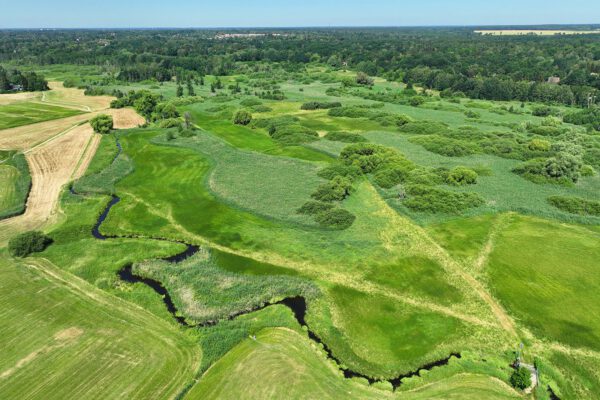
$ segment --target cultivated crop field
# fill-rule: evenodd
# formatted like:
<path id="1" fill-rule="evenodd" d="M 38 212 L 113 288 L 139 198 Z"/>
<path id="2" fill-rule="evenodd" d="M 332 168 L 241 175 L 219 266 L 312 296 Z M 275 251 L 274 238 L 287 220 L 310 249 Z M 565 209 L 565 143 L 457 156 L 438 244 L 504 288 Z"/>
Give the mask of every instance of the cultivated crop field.
<path id="1" fill-rule="evenodd" d="M 372 74 L 314 57 L 294 65 L 272 61 L 237 61 L 230 71 L 176 70 L 170 78 L 146 76 L 152 68 L 115 67 L 109 63 L 32 65 L 25 69 L 46 75 L 51 90 L 0 102 L 0 111 L 11 115 L 0 132 L 0 294 L 4 306 L 0 318 L 0 394 L 1 398 L 312 399 L 595 399 L 600 389 L 600 174 L 600 140 L 593 110 L 572 103 L 521 99 L 493 99 L 419 85 L 418 70 L 404 71 L 412 80 L 384 73 Z M 516 359 L 536 370 L 534 384 L 515 385 Z"/>

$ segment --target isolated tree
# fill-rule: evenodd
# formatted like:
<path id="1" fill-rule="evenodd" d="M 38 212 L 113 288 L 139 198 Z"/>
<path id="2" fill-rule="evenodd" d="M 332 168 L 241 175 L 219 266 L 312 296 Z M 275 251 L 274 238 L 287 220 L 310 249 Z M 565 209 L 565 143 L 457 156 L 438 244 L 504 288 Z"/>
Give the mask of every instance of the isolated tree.
<path id="1" fill-rule="evenodd" d="M 203 86 L 205 85 L 204 77 L 202 75 L 200 78 L 200 85 Z"/>
<path id="2" fill-rule="evenodd" d="M 177 86 L 176 96 L 178 97 L 182 97 L 184 93 L 183 87 L 179 84 Z"/>
<path id="3" fill-rule="evenodd" d="M 90 120 L 90 124 L 95 132 L 102 134 L 108 134 L 113 128 L 113 119 L 111 115 L 101 114 Z"/>
<path id="4" fill-rule="evenodd" d="M 241 125 L 248 125 L 252 120 L 252 114 L 245 110 L 240 110 L 236 112 L 236 113 L 233 120 L 234 124 Z"/>
<path id="5" fill-rule="evenodd" d="M 187 88 L 188 96 L 195 96 L 195 93 L 192 82 L 191 80 L 188 80 L 187 84 Z"/>
<path id="6" fill-rule="evenodd" d="M 367 86 L 373 86 L 374 82 L 373 79 L 363 72 L 358 72 L 357 76 L 356 77 L 356 83 L 360 85 Z"/>

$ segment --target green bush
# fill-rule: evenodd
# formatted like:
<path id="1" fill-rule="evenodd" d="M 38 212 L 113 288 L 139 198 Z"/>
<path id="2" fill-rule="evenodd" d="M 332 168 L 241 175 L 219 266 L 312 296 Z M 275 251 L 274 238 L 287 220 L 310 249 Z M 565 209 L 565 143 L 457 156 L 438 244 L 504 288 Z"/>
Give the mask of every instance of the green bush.
<path id="1" fill-rule="evenodd" d="M 520 367 L 514 371 L 510 378 L 510 382 L 512 386 L 518 389 L 523 390 L 527 388 L 531 385 L 531 374 L 529 370 L 523 367 Z"/>
<path id="2" fill-rule="evenodd" d="M 310 102 L 307 102 L 303 104 L 302 103 L 301 109 L 304 110 L 310 110 L 329 109 L 342 107 L 342 104 L 339 102 L 321 102 L 314 101 Z"/>
<path id="3" fill-rule="evenodd" d="M 252 120 L 252 114 L 245 110 L 238 110 L 235 114 L 233 119 L 233 123 L 237 125 L 249 125 Z"/>
<path id="4" fill-rule="evenodd" d="M 553 206 L 563 211 L 573 214 L 588 216 L 600 216 L 600 202 L 576 197 L 558 196 L 553 196 L 548 198 L 548 202 Z"/>
<path id="5" fill-rule="evenodd" d="M 480 150 L 477 144 L 444 136 L 434 135 L 424 136 L 410 138 L 411 142 L 418 144 L 422 146 L 429 151 L 438 154 L 450 157 L 461 157 L 478 153 Z"/>
<path id="6" fill-rule="evenodd" d="M 476 119 L 477 119 L 481 118 L 481 114 L 475 111 L 471 110 L 466 110 L 464 113 L 467 118 Z"/>
<path id="7" fill-rule="evenodd" d="M 113 128 L 113 120 L 112 116 L 104 114 L 100 114 L 90 120 L 90 124 L 95 132 L 102 134 L 108 134 Z"/>
<path id="8" fill-rule="evenodd" d="M 403 182 L 407 179 L 410 170 L 398 166 L 394 166 L 377 171 L 374 175 L 374 180 L 377 185 L 383 188 L 390 188 L 395 186 Z"/>
<path id="9" fill-rule="evenodd" d="M 528 148 L 533 151 L 540 151 L 542 152 L 549 151 L 551 145 L 549 141 L 541 139 L 532 139 L 529 144 Z"/>
<path id="10" fill-rule="evenodd" d="M 555 156 L 547 159 L 536 159 L 525 162 L 512 170 L 514 172 L 524 177 L 537 183 L 551 182 L 560 183 L 569 183 L 578 182 L 580 175 L 580 170 L 583 166 L 581 159 L 566 153 L 559 153 Z"/>
<path id="11" fill-rule="evenodd" d="M 262 101 L 259 100 L 255 98 L 248 98 L 241 101 L 240 104 L 241 105 L 245 107 L 251 107 L 258 106 L 263 104 Z"/>
<path id="12" fill-rule="evenodd" d="M 339 230 L 343 230 L 349 228 L 354 222 L 356 217 L 351 213 L 346 210 L 339 208 L 334 208 L 332 209 L 318 213 L 315 217 L 315 221 L 324 227 Z"/>
<path id="13" fill-rule="evenodd" d="M 452 169 L 448 174 L 446 178 L 446 182 L 451 185 L 459 186 L 476 184 L 477 182 L 478 174 L 474 170 L 460 166 L 459 166 Z"/>
<path id="14" fill-rule="evenodd" d="M 352 180 L 361 175 L 361 170 L 357 167 L 352 165 L 334 164 L 329 166 L 322 169 L 318 172 L 318 176 L 325 179 L 330 180 L 337 176 L 347 177 Z"/>
<path id="15" fill-rule="evenodd" d="M 403 125 L 400 129 L 403 132 L 413 134 L 425 135 L 438 134 L 442 134 L 448 131 L 448 125 L 440 122 L 420 121 L 415 122 L 409 122 Z"/>
<path id="16" fill-rule="evenodd" d="M 335 176 L 331 181 L 321 184 L 311 196 L 316 200 L 327 202 L 340 201 L 344 200 L 348 196 L 349 196 L 352 190 L 352 181 L 346 177 L 339 176 Z"/>
<path id="17" fill-rule="evenodd" d="M 439 213 L 458 214 L 463 211 L 472 208 L 478 207 L 484 204 L 483 198 L 475 193 L 466 193 L 450 191 L 423 185 L 408 185 L 406 188 L 407 199 L 402 202 L 406 207 L 414 211 L 432 213 Z"/>
<path id="18" fill-rule="evenodd" d="M 331 141 L 336 141 L 346 143 L 354 143 L 367 142 L 367 139 L 359 134 L 352 133 L 346 132 L 328 132 L 324 138 Z"/>
<path id="19" fill-rule="evenodd" d="M 35 252 L 42 252 L 46 247 L 52 243 L 52 239 L 41 232 L 37 231 L 29 231 L 16 236 L 10 239 L 8 245 L 9 251 L 12 256 L 19 257 L 25 257 Z"/>
<path id="20" fill-rule="evenodd" d="M 301 207 L 297 211 L 298 214 L 309 215 L 315 215 L 335 208 L 334 204 L 318 201 L 308 201 Z"/>
<path id="21" fill-rule="evenodd" d="M 414 96 L 409 99 L 409 104 L 414 107 L 417 107 L 424 104 L 425 103 L 425 99 L 423 97 L 419 96 Z"/>

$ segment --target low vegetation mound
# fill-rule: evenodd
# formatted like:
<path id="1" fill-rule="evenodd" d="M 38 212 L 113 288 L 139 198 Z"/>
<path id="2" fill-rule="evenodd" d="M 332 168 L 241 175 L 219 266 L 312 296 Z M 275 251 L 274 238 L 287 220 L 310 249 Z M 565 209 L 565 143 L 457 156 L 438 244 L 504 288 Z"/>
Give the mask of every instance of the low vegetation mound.
<path id="1" fill-rule="evenodd" d="M 470 193 L 456 192 L 424 185 L 410 185 L 406 187 L 406 193 L 407 199 L 402 203 L 408 208 L 414 211 L 434 213 L 459 214 L 468 209 L 482 206 L 485 202 L 483 198 L 477 193 Z"/>
<path id="2" fill-rule="evenodd" d="M 326 139 L 332 141 L 336 141 L 346 143 L 354 143 L 367 142 L 367 139 L 359 134 L 352 133 L 346 132 L 329 132 L 323 137 Z"/>
<path id="3" fill-rule="evenodd" d="M 52 243 L 52 239 L 48 236 L 38 231 L 30 231 L 17 235 L 9 240 L 8 247 L 10 254 L 15 257 L 25 257 L 36 252 L 41 252 Z"/>

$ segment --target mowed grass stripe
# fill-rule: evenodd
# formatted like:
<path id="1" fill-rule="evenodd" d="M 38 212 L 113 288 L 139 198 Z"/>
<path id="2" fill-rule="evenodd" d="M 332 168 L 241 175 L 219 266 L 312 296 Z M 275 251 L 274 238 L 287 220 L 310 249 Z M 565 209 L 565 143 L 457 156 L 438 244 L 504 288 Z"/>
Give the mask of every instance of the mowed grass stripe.
<path id="1" fill-rule="evenodd" d="M 58 106 L 31 102 L 24 102 L 5 105 L 0 105 L 0 114 L 2 114 L 0 121 L 0 130 L 56 119 L 65 118 L 71 116 L 77 115 L 82 113 L 82 111 Z"/>

